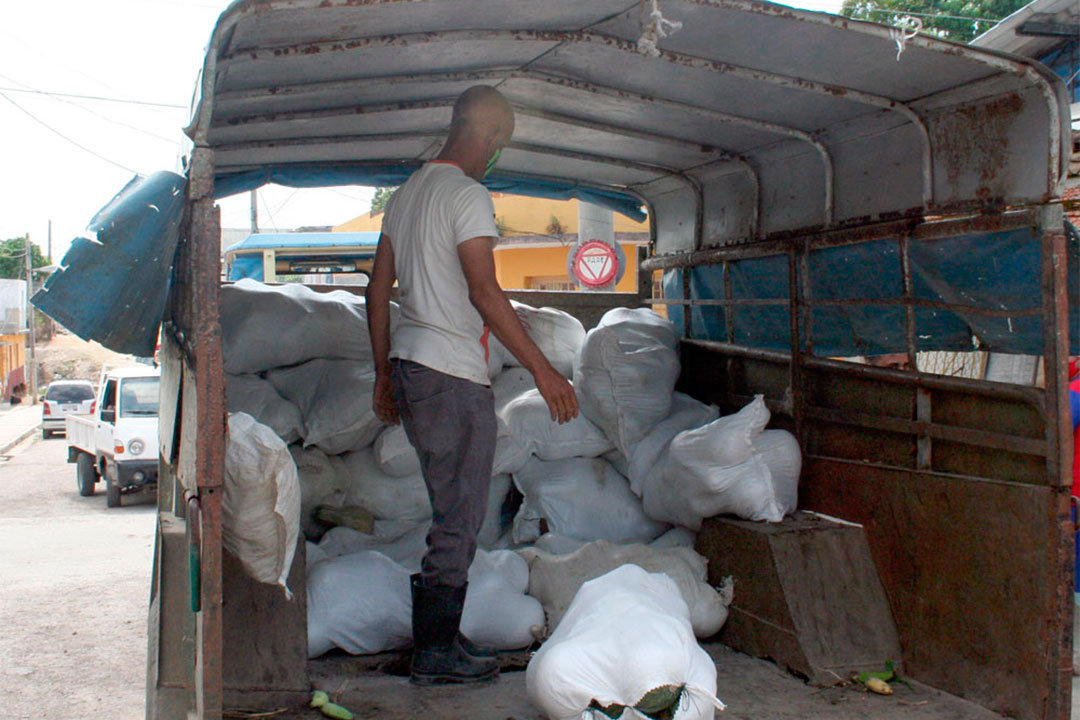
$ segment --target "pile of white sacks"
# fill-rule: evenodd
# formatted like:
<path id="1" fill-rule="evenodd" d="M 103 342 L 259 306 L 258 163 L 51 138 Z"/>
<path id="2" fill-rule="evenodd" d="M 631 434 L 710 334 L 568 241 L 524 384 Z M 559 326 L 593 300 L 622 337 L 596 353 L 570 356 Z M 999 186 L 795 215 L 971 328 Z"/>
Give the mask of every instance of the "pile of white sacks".
<path id="1" fill-rule="evenodd" d="M 718 591 L 705 583 L 705 560 L 692 550 L 694 534 L 705 517 L 728 513 L 750 520 L 779 521 L 795 509 L 801 458 L 795 438 L 783 430 L 764 430 L 770 416 L 761 396 L 730 417 L 673 389 L 680 370 L 673 324 L 648 310 L 613 309 L 587 334 L 578 320 L 559 310 L 515 305 L 529 333 L 557 370 L 572 380 L 580 401 L 581 415 L 564 425 L 555 424 L 529 373 L 492 337 L 489 367 L 499 424 L 494 476 L 463 618 L 463 631 L 477 642 L 513 650 L 554 634 L 581 585 L 629 563 L 670 578 L 662 587 L 676 587 L 694 634 L 705 638 L 720 630 L 731 601 L 730 587 Z M 312 514 L 318 505 L 363 507 L 376 519 L 371 535 L 338 526 L 307 545 L 309 653 L 313 658 L 336 646 L 352 653 L 372 653 L 407 647 L 411 641 L 409 575 L 419 569 L 431 512 L 417 457 L 400 426 L 385 428 L 372 411 L 373 366 L 362 298 L 344 291 L 321 294 L 299 285 L 271 287 L 245 279 L 222 289 L 222 319 L 229 412 L 249 415 L 280 437 L 280 445 L 263 451 L 291 455 L 299 489 L 299 527 L 312 539 L 321 531 Z M 244 437 L 231 432 L 230 445 Z M 275 496 L 290 496 L 282 485 Z"/>

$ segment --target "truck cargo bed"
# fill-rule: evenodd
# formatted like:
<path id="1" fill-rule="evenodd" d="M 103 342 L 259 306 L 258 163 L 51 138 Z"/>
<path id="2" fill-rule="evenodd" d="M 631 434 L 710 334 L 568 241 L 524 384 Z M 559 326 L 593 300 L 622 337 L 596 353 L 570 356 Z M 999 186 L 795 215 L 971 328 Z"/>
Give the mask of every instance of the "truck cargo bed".
<path id="1" fill-rule="evenodd" d="M 767 720 L 912 720 L 932 717 L 936 720 L 994 720 L 1004 717 L 962 699 L 916 682 L 894 684 L 893 696 L 873 695 L 856 684 L 823 689 L 812 687 L 768 661 L 756 659 L 717 643 L 703 645 L 718 664 L 718 696 L 729 706 L 717 718 Z M 503 653 L 504 672 L 497 682 L 481 686 L 429 688 L 412 686 L 404 676 L 391 674 L 408 668 L 406 653 L 361 657 L 333 654 L 308 662 L 313 687 L 326 690 L 359 718 L 406 718 L 492 720 L 541 720 L 542 716 L 526 697 L 524 668 L 529 657 L 524 653 Z M 274 716 L 283 720 L 322 717 L 318 710 L 298 708 Z"/>

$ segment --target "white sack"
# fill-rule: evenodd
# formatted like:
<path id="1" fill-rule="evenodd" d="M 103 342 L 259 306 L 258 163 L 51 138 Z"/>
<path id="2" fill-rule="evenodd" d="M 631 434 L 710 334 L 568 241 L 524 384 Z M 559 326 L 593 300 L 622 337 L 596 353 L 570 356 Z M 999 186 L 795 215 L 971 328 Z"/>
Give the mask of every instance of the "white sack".
<path id="1" fill-rule="evenodd" d="M 641 502 L 630 490 L 627 480 L 602 458 L 570 458 L 557 461 L 530 460 L 513 476 L 515 484 L 525 497 L 513 524 L 513 538 L 516 543 L 528 543 L 541 536 L 541 520 L 546 521 L 548 530 L 583 540 L 607 539 L 616 542 L 648 542 L 667 530 L 666 524 L 652 520 L 644 513 Z"/>
<path id="2" fill-rule="evenodd" d="M 306 433 L 304 439 L 305 448 L 314 444 L 328 454 L 333 455 L 369 446 L 383 427 L 373 411 L 372 396 L 374 381 L 374 370 L 371 363 L 352 360 L 315 359 L 295 367 L 277 369 L 268 373 L 267 378 L 281 394 L 299 408 L 303 416 Z"/>
<path id="3" fill-rule="evenodd" d="M 646 513 L 652 518 L 679 525 L 695 531 L 700 530 L 703 519 L 717 515 L 730 514 L 751 521 L 781 522 L 784 513 L 777 502 L 768 468 L 759 455 L 755 455 L 745 462 L 733 466 L 687 465 L 677 462 L 677 453 L 671 453 L 662 473 L 647 480 L 643 490 L 642 500 Z"/>
<path id="4" fill-rule="evenodd" d="M 297 445 L 291 445 L 289 450 L 296 467 L 299 481 L 301 498 L 301 526 L 306 531 L 315 529 L 314 516 L 315 508 L 320 505 L 328 505 L 334 507 L 341 507 L 345 505 L 346 489 L 326 454 L 317 448 L 304 449 Z"/>
<path id="5" fill-rule="evenodd" d="M 681 547 L 692 549 L 695 547 L 697 533 L 694 532 L 684 527 L 676 526 L 651 542 L 649 546 L 655 549 L 659 549 Z"/>
<path id="6" fill-rule="evenodd" d="M 507 404 L 527 391 L 536 389 L 535 379 L 529 371 L 519 367 L 512 367 L 505 369 L 492 379 L 491 384 L 496 414 L 500 415 Z"/>
<path id="7" fill-rule="evenodd" d="M 527 391 L 536 389 L 535 381 L 530 372 L 522 368 L 507 368 L 492 379 L 492 389 L 498 426 L 493 471 L 494 475 L 517 472 L 528 460 L 530 456 L 529 448 L 520 442 L 512 433 L 509 427 L 500 415 L 509 403 Z"/>
<path id="8" fill-rule="evenodd" d="M 300 284 L 287 284 L 272 287 L 249 278 L 222 286 L 220 303 L 225 372 L 233 374 L 252 373 L 299 364 L 315 358 L 332 358 L 370 361 L 372 357 L 363 298 L 347 291 L 318 293 Z M 392 319 L 397 308 L 392 307 Z"/>
<path id="9" fill-rule="evenodd" d="M 678 453 L 680 461 L 685 464 L 710 464 L 721 467 L 737 465 L 749 459 L 755 452 L 754 443 L 772 417 L 765 403 L 763 395 L 756 395 L 753 400 L 736 413 L 718 418 L 711 422 L 683 432 L 673 438 L 669 448 Z"/>
<path id="10" fill-rule="evenodd" d="M 527 452 L 545 460 L 557 460 L 573 457 L 597 457 L 611 450 L 614 446 L 601 429 L 582 414 L 562 424 L 552 420 L 547 403 L 537 390 L 529 390 L 507 403 L 500 415 L 510 433 Z"/>
<path id="11" fill-rule="evenodd" d="M 542 535 L 533 543 L 532 547 L 553 555 L 563 555 L 571 553 L 588 543 L 584 541 L 564 535 L 560 533 L 548 532 Z M 524 552 L 530 548 L 527 547 L 518 552 Z"/>
<path id="12" fill-rule="evenodd" d="M 501 343 L 495 338 L 494 333 L 488 332 L 486 356 L 487 372 L 489 379 L 493 379 L 503 372 L 509 353 Z"/>
<path id="13" fill-rule="evenodd" d="M 529 460 L 530 454 L 528 448 L 521 444 L 502 420 L 498 418 L 498 426 L 493 464 L 493 475 L 506 474 L 518 472 Z"/>
<path id="14" fill-rule="evenodd" d="M 642 545 L 615 545 L 601 540 L 584 545 L 571 553 L 557 555 L 535 548 L 525 548 L 517 552 L 530 564 L 529 593 L 544 605 L 549 633 L 557 628 L 575 595 L 584 582 L 601 576 L 622 565 L 629 563 L 639 566 L 650 572 L 663 572 L 674 581 L 689 610 L 689 619 L 696 635 L 706 639 L 717 633 L 726 621 L 732 597 L 731 584 L 718 591 L 706 582 L 707 560 L 688 547 L 672 547 L 660 548 Z"/>
<path id="15" fill-rule="evenodd" d="M 675 436 L 684 431 L 700 427 L 717 419 L 720 411 L 714 406 L 706 405 L 684 394 L 676 392 L 672 394 L 671 414 L 651 429 L 643 439 L 628 449 L 628 460 L 627 475 L 632 491 L 640 497 L 644 482 L 654 470 Z"/>
<path id="16" fill-rule="evenodd" d="M 616 448 L 602 455 L 603 458 L 613 465 L 618 472 L 629 479 L 630 466 L 628 458 L 620 450 Z"/>
<path id="17" fill-rule="evenodd" d="M 371 448 L 344 454 L 342 458 L 346 473 L 341 483 L 346 489 L 346 505 L 358 505 L 369 511 L 378 520 L 411 520 L 430 521 L 432 512 L 427 490 L 422 475 L 418 473 L 404 477 L 393 477 L 381 471 Z"/>
<path id="18" fill-rule="evenodd" d="M 614 310 L 606 314 L 600 325 L 589 332 L 575 361 L 573 381 L 580 403 L 581 412 L 603 430 L 621 452 L 629 458 L 632 448 L 658 423 L 670 414 L 673 389 L 680 371 L 673 326 L 649 310 L 629 310 L 621 309 L 614 320 L 608 321 Z"/>
<path id="19" fill-rule="evenodd" d="M 306 567 L 308 568 L 330 557 L 316 543 L 309 541 L 305 541 L 305 557 Z"/>
<path id="20" fill-rule="evenodd" d="M 295 442 L 301 438 L 304 432 L 302 417 L 298 408 L 279 394 L 272 384 L 257 375 L 245 374 L 243 375 L 226 375 L 227 410 L 231 413 L 242 412 L 252 416 L 260 423 L 268 426 L 288 444 Z"/>
<path id="21" fill-rule="evenodd" d="M 544 611 L 539 601 L 526 594 L 529 578 L 528 567 L 524 560 L 514 552 L 507 550 L 488 552 L 479 549 L 469 570 L 469 584 L 461 620 L 461 631 L 474 643 L 502 650 L 512 650 L 527 647 L 542 634 L 544 623 Z"/>
<path id="22" fill-rule="evenodd" d="M 307 576 L 308 658 L 318 657 L 336 646 L 352 654 L 371 654 L 406 648 L 412 644 L 410 571 L 379 552 L 367 551 L 326 559 L 310 568 Z"/>
<path id="23" fill-rule="evenodd" d="M 573 376 L 574 357 L 584 341 L 586 333 L 581 322 L 566 312 L 551 307 L 537 308 L 514 301 L 510 302 L 521 319 L 528 335 L 556 370 L 570 380 Z M 498 352 L 507 366 L 520 366 L 520 362 L 491 334 L 489 344 L 493 353 Z"/>
<path id="24" fill-rule="evenodd" d="M 677 350 L 679 336 L 673 323 L 647 308 L 630 308 L 620 307 L 607 311 L 599 321 L 597 327 L 625 326 L 631 328 L 636 333 L 647 335 L 656 343 Z"/>
<path id="25" fill-rule="evenodd" d="M 723 417 L 702 427 L 680 433 L 671 441 L 668 451 L 642 485 L 642 498 L 646 512 L 651 518 L 680 525 L 695 531 L 699 530 L 703 519 L 720 514 L 733 514 L 747 520 L 779 522 L 785 513 L 777 501 L 769 468 L 760 454 L 755 454 L 753 445 L 770 417 L 761 395 L 737 413 Z"/>
<path id="26" fill-rule="evenodd" d="M 490 551 L 507 530 L 509 523 L 503 523 L 502 508 L 512 483 L 510 474 L 497 474 L 492 477 L 488 495 L 487 507 L 483 524 L 478 533 L 477 540 L 478 547 Z"/>
<path id="27" fill-rule="evenodd" d="M 376 520 L 372 534 L 366 534 L 347 527 L 335 527 L 325 533 L 318 546 L 319 550 L 329 557 L 334 557 L 372 550 L 376 550 L 412 572 L 419 572 L 421 560 L 426 550 L 426 537 L 430 526 L 430 522 Z"/>
<path id="28" fill-rule="evenodd" d="M 768 468 L 777 505 L 784 515 L 792 513 L 797 509 L 798 499 L 798 482 L 801 471 L 801 450 L 794 435 L 784 430 L 765 430 L 754 439 L 754 449 Z"/>
<path id="29" fill-rule="evenodd" d="M 285 444 L 269 427 L 259 424 L 249 414 L 236 413 L 229 416 L 222 504 L 222 541 L 224 548 L 237 557 L 249 575 L 259 582 L 280 585 L 291 599 L 291 594 L 286 584 L 298 540 L 301 498 L 296 468 Z"/>
<path id="30" fill-rule="evenodd" d="M 625 565 L 582 586 L 557 630 L 532 658 L 526 670 L 526 687 L 529 699 L 549 720 L 585 720 L 597 714 L 587 708 L 594 699 L 603 707 L 615 704 L 627 706 L 621 716 L 622 720 L 643 720 L 647 717 L 632 708 L 649 692 L 664 685 L 684 688 L 673 716 L 675 720 L 712 720 L 716 711 L 726 706 L 716 697 L 716 667 L 711 658 L 696 642 L 688 618 L 688 610 L 673 582 L 663 574 L 650 574 L 635 565 Z"/>
<path id="31" fill-rule="evenodd" d="M 378 551 L 362 550 L 320 561 L 308 574 L 309 657 L 317 657 L 335 646 L 354 654 L 368 654 L 403 648 L 412 644 L 410 574 L 417 570 L 394 562 Z M 486 552 L 479 550 L 469 572 L 469 586 L 461 622 L 462 631 L 474 642 L 502 650 L 518 649 L 530 645 L 543 627 L 544 615 L 539 601 L 525 594 L 528 584 L 528 569 L 524 560 L 511 551 Z"/>
<path id="32" fill-rule="evenodd" d="M 380 468 L 385 474 L 395 477 L 403 477 L 417 474 L 421 471 L 419 458 L 415 449 L 409 441 L 403 425 L 399 424 L 387 427 L 380 433 L 374 444 L 374 453 Z"/>

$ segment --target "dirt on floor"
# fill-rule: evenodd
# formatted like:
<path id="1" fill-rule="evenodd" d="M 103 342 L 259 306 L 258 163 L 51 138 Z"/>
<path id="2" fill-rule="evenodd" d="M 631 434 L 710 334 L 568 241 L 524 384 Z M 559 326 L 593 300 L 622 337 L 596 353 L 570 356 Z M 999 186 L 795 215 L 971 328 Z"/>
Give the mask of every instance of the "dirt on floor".
<path id="1" fill-rule="evenodd" d="M 55 334 L 51 340 L 37 345 L 36 350 L 39 372 L 40 387 L 44 387 L 54 379 L 88 379 L 97 384 L 104 365 L 129 365 L 135 362 L 134 356 L 114 352 L 95 342 L 83 340 L 72 334 L 65 332 Z"/>

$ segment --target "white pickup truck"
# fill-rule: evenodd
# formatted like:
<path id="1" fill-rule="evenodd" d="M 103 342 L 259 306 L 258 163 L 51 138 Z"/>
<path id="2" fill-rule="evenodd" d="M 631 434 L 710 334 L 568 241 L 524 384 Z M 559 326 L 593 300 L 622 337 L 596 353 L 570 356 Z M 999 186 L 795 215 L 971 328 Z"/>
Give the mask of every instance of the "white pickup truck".
<path id="1" fill-rule="evenodd" d="M 158 471 L 158 424 L 159 370 L 148 366 L 133 366 L 109 370 L 102 380 L 93 412 L 88 415 L 69 415 L 66 420 L 66 435 L 68 443 L 68 462 L 77 464 L 77 481 L 79 493 L 84 496 L 93 495 L 97 480 L 104 478 L 106 485 L 106 507 L 119 507 L 122 494 L 156 483 Z"/>

